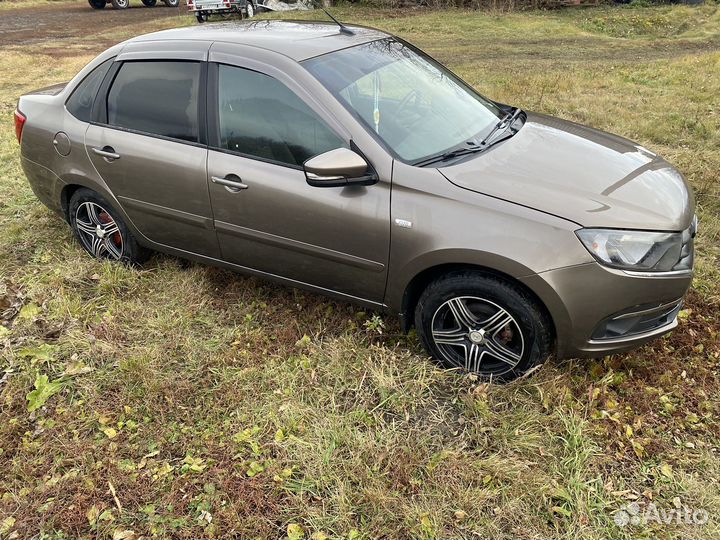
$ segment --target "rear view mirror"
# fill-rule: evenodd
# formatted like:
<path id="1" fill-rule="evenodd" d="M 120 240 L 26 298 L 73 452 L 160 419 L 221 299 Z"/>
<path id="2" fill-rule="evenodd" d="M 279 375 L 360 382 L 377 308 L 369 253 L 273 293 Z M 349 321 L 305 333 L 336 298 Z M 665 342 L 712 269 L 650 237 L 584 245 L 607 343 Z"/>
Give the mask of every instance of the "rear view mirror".
<path id="1" fill-rule="evenodd" d="M 370 169 L 365 159 L 355 152 L 346 148 L 339 148 L 324 153 L 307 160 L 304 164 L 304 170 L 308 184 L 315 187 L 334 187 L 352 185 L 371 185 L 377 182 L 377 176 Z"/>

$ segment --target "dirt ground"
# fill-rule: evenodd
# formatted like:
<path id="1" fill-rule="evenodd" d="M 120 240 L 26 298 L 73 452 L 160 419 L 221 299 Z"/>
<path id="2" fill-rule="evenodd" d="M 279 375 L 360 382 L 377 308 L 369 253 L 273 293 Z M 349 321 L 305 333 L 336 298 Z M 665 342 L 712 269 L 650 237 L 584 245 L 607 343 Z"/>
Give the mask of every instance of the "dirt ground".
<path id="1" fill-rule="evenodd" d="M 186 17 L 186 9 L 184 2 L 177 8 L 166 7 L 160 0 L 154 8 L 144 7 L 140 0 L 135 0 L 127 10 L 115 10 L 109 6 L 102 10 L 94 10 L 84 1 L 5 9 L 0 14 L 0 46 L 35 45 L 45 48 L 57 42 L 70 38 L 96 34 L 135 24 L 145 23 L 149 20 L 173 17 Z M 98 43 L 97 52 L 101 52 L 107 45 Z"/>

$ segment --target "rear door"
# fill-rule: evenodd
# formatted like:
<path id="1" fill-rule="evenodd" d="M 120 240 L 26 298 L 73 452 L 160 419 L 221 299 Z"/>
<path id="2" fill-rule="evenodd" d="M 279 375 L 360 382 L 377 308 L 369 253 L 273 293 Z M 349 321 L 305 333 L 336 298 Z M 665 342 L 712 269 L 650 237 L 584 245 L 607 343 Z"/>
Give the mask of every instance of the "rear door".
<path id="1" fill-rule="evenodd" d="M 215 222 L 223 258 L 229 262 L 311 286 L 378 303 L 383 299 L 389 249 L 390 178 L 381 174 L 377 185 L 322 188 L 307 185 L 302 165 L 305 160 L 335 148 L 352 146 L 350 135 L 287 74 L 257 62 L 248 65 L 237 55 L 218 55 L 219 62 L 214 63 L 211 51 L 209 73 L 209 136 L 208 177 Z M 246 186 L 240 189 L 227 186 L 217 180 L 227 179 Z"/>
<path id="2" fill-rule="evenodd" d="M 152 241 L 163 245 L 212 257 L 219 257 L 219 249 L 212 223 L 212 215 L 207 185 L 207 154 L 205 120 L 206 58 L 209 43 L 167 43 L 151 52 L 141 43 L 119 55 L 103 84 L 93 109 L 94 123 L 89 127 L 85 137 L 86 149 L 94 166 L 139 231 Z"/>

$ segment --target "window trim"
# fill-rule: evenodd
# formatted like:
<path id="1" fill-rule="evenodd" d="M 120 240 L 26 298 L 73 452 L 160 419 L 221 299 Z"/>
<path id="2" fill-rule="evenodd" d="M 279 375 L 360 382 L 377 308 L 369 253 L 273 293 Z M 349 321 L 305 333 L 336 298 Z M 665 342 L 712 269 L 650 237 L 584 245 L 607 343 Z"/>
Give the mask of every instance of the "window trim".
<path id="1" fill-rule="evenodd" d="M 111 66 L 101 84 L 93 105 L 91 124 L 101 127 L 187 145 L 202 148 L 208 148 L 207 133 L 207 102 L 208 62 L 191 59 L 159 58 L 146 59 L 115 60 Z M 198 141 L 190 141 L 135 129 L 109 124 L 108 120 L 107 105 L 110 90 L 122 66 L 128 63 L 150 63 L 152 62 L 196 63 L 200 65 L 200 70 L 197 105 Z"/>
<path id="2" fill-rule="evenodd" d="M 219 97 L 219 65 L 254 72 L 271 78 L 284 86 L 313 112 L 334 135 L 347 144 L 349 148 L 353 146 L 352 140 L 345 135 L 338 132 L 333 123 L 328 121 L 325 115 L 300 95 L 278 78 L 262 71 L 241 65 L 218 61 L 208 61 L 207 95 L 207 114 L 208 146 L 210 150 L 283 167 L 295 170 L 304 171 L 304 165 L 294 165 L 289 163 L 262 157 L 224 148 L 220 146 Z"/>
<path id="3" fill-rule="evenodd" d="M 92 123 L 95 103 L 102 89 L 107 74 L 113 69 L 113 66 L 117 57 L 114 56 L 102 61 L 90 70 L 73 88 L 63 104 L 65 111 L 78 121 L 88 123 Z M 107 62 L 111 63 L 102 79 L 96 93 L 93 97 L 93 102 L 90 108 L 90 120 L 83 120 L 79 118 L 68 109 L 67 104 L 77 92 L 82 84 L 91 76 L 95 73 L 95 71 Z"/>

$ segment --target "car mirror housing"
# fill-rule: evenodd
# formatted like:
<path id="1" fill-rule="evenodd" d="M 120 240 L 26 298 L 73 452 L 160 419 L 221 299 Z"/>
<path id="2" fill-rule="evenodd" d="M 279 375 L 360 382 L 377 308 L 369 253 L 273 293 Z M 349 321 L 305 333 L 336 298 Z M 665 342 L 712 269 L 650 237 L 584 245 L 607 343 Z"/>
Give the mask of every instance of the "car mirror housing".
<path id="1" fill-rule="evenodd" d="M 337 148 L 314 157 L 304 162 L 304 170 L 308 184 L 315 187 L 336 187 L 352 185 L 372 185 L 378 181 L 376 174 L 372 171 L 365 159 L 357 153 L 347 148 Z"/>

